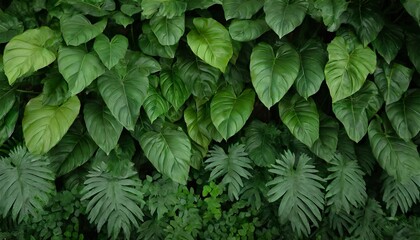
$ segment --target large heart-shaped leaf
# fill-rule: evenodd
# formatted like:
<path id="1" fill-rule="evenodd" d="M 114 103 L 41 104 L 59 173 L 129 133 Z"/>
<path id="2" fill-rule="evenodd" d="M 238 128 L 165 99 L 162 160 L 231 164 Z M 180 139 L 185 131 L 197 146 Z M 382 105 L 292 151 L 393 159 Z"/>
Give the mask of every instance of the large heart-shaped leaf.
<path id="1" fill-rule="evenodd" d="M 368 129 L 368 120 L 382 107 L 383 101 L 375 84 L 370 81 L 367 81 L 362 89 L 355 94 L 347 98 L 341 100 L 337 102 L 333 103 L 333 110 L 336 116 L 344 126 L 348 135 L 353 141 L 358 142 L 363 138 L 366 133 Z"/>
<path id="2" fill-rule="evenodd" d="M 402 2 L 405 9 L 415 20 L 418 24 L 419 26 L 420 24 L 420 0 L 404 0 L 400 1 Z"/>
<path id="3" fill-rule="evenodd" d="M 404 36 L 403 29 L 396 25 L 386 24 L 378 35 L 376 39 L 372 43 L 374 48 L 385 60 L 389 64 L 397 55 L 403 44 Z"/>
<path id="4" fill-rule="evenodd" d="M 88 53 L 80 48 L 70 47 L 62 47 L 59 51 L 58 62 L 59 72 L 61 73 L 68 84 L 69 92 L 70 90 L 71 95 L 75 95 L 79 93 L 92 83 L 93 79 L 94 80 L 105 72 L 105 68 L 100 61 L 100 59 L 93 53 Z"/>
<path id="5" fill-rule="evenodd" d="M 103 32 L 107 24 L 106 18 L 94 24 L 93 24 L 84 16 L 80 14 L 77 14 L 70 17 L 63 17 L 60 22 L 61 30 L 64 39 L 67 45 L 76 46 L 85 43 L 94 38 Z"/>
<path id="6" fill-rule="evenodd" d="M 298 75 L 295 82 L 296 89 L 300 95 L 306 99 L 310 96 L 314 94 L 319 90 L 322 83 L 324 79 L 324 69 L 327 59 L 327 54 L 321 42 L 313 40 L 308 40 L 298 51 L 300 59 L 300 67 Z"/>
<path id="7" fill-rule="evenodd" d="M 308 0 L 266 0 L 264 4 L 264 11 L 266 15 L 265 19 L 267 23 L 274 31 L 281 38 L 287 34 L 291 32 L 302 23 L 305 17 L 308 6 Z"/>
<path id="8" fill-rule="evenodd" d="M 147 158 L 148 158 L 158 171 L 169 177 L 174 181 L 183 184 L 187 182 L 191 158 L 191 144 L 187 135 L 181 129 L 172 129 L 168 128 L 161 131 L 162 132 L 149 131 L 142 134 L 139 139 L 140 144 Z"/>
<path id="9" fill-rule="evenodd" d="M 370 124 L 368 131 L 369 139 L 373 154 L 382 168 L 391 176 L 395 178 L 400 182 L 420 174 L 420 160 L 416 145 L 410 141 L 407 142 L 400 138 L 394 133 L 384 132 L 378 119 L 373 119 Z"/>
<path id="10" fill-rule="evenodd" d="M 47 75 L 43 80 L 43 104 L 46 105 L 51 105 L 56 106 L 60 105 L 70 97 L 70 94 L 68 90 L 68 85 L 67 83 L 59 72 L 51 72 L 53 73 Z"/>
<path id="11" fill-rule="evenodd" d="M 118 63 L 120 59 L 124 58 L 126 52 L 128 47 L 128 40 L 125 36 L 121 35 L 116 35 L 109 41 L 108 37 L 102 34 L 97 36 L 94 43 L 93 47 L 95 51 L 98 55 L 103 64 L 109 69 L 113 67 Z"/>
<path id="12" fill-rule="evenodd" d="M 342 22 L 341 15 L 346 11 L 348 6 L 348 2 L 345 0 L 316 0 L 314 6 L 321 11 L 321 15 L 323 20 L 324 25 L 328 26 L 327 30 L 331 32 L 333 32 L 337 30 L 340 26 Z"/>
<path id="13" fill-rule="evenodd" d="M 4 49 L 3 64 L 4 62 L 4 71 L 8 79 L 10 85 L 12 85 L 18 78 L 36 71 L 47 66 L 56 60 L 56 53 L 48 49 L 48 44 L 57 37 L 54 31 L 47 27 L 40 27 L 42 28 L 28 30 L 23 33 L 12 38 L 7 44 Z"/>
<path id="14" fill-rule="evenodd" d="M 15 88 L 10 87 L 6 80 L 0 79 L 0 107 L 1 105 L 0 112 L 0 119 L 4 117 L 10 110 L 13 106 L 15 102 L 16 98 Z"/>
<path id="15" fill-rule="evenodd" d="M 332 159 L 335 153 L 337 148 L 338 140 L 339 124 L 334 118 L 330 117 L 325 114 L 320 114 L 320 120 L 319 137 L 314 143 L 310 149 L 316 155 L 321 158 L 328 162 Z"/>
<path id="16" fill-rule="evenodd" d="M 169 104 L 160 93 L 153 86 L 149 85 L 148 94 L 148 95 L 143 104 L 143 107 L 151 123 L 153 123 L 158 117 L 163 115 L 169 111 Z"/>
<path id="17" fill-rule="evenodd" d="M 269 44 L 263 43 L 259 43 L 252 51 L 250 62 L 251 80 L 257 94 L 262 103 L 268 108 L 272 107 L 275 104 L 284 96 L 293 84 L 298 75 L 300 63 L 298 54 L 288 43 L 282 43 L 276 52 L 273 49 Z"/>
<path id="18" fill-rule="evenodd" d="M 407 141 L 414 137 L 419 133 L 420 129 L 420 90 L 416 89 L 410 91 L 403 97 L 398 101 L 393 103 L 386 106 L 386 112 L 389 119 L 393 127 L 398 135 L 402 138 Z"/>
<path id="19" fill-rule="evenodd" d="M 22 122 L 23 133 L 26 145 L 29 151 L 35 154 L 43 154 L 47 152 L 59 142 L 66 133 L 79 113 L 80 107 L 80 102 L 76 95 L 70 98 L 60 106 L 43 106 L 42 101 L 43 96 L 39 95 L 28 102 L 25 108 L 24 116 Z"/>
<path id="20" fill-rule="evenodd" d="M 376 55 L 371 49 L 363 47 L 360 43 L 356 43 L 354 39 L 345 39 L 340 36 L 336 36 L 327 48 L 329 59 L 325 67 L 325 74 L 326 80 L 333 102 L 336 102 L 349 96 L 350 96 L 359 90 L 363 85 L 369 73 L 373 73 L 376 67 Z"/>
<path id="21" fill-rule="evenodd" d="M 147 96 L 147 91 L 149 87 L 148 77 L 139 69 L 133 69 L 122 75 L 121 75 L 114 71 L 109 71 L 100 77 L 97 82 L 98 88 L 103 99 L 113 115 L 123 126 L 129 130 L 133 130 L 139 116 L 141 107 Z"/>
<path id="22" fill-rule="evenodd" d="M 161 16 L 154 16 L 150 21 L 150 25 L 151 29 L 157 38 L 157 39 L 161 45 L 173 45 L 177 44 L 184 33 L 185 27 L 185 16 L 181 15 L 173 18 L 168 18 Z"/>
<path id="23" fill-rule="evenodd" d="M 298 94 L 293 95 L 295 96 L 286 96 L 280 101 L 279 106 L 279 114 L 282 121 L 288 128 L 293 135 L 300 141 L 310 148 L 319 137 L 319 133 L 320 123 L 317 107 L 314 101 L 310 98 L 306 100 Z"/>
<path id="24" fill-rule="evenodd" d="M 254 90 L 249 89 L 245 89 L 240 95 L 236 95 L 233 89 L 229 88 L 225 88 L 217 93 L 213 98 L 211 102 L 210 111 L 212 121 L 215 127 L 225 140 L 226 140 L 238 132 L 245 124 L 247 120 L 250 116 L 254 106 L 255 96 Z"/>
<path id="25" fill-rule="evenodd" d="M 0 118 L 0 146 L 6 141 L 7 141 L 14 131 L 19 115 L 19 109 L 18 104 L 15 104 L 13 108 L 2 118 Z"/>
<path id="26" fill-rule="evenodd" d="M 195 28 L 187 34 L 187 42 L 194 54 L 210 65 L 219 69 L 224 72 L 229 61 L 233 55 L 233 49 L 229 34 L 226 28 L 221 24 L 215 20 L 211 18 L 194 18 L 193 23 Z"/>
<path id="27" fill-rule="evenodd" d="M 138 41 L 141 50 L 146 54 L 153 56 L 157 56 L 165 58 L 174 58 L 177 47 L 177 44 L 168 46 L 161 45 L 158 40 L 154 33 L 153 33 L 149 24 L 143 24 L 142 27 L 143 34 L 140 35 Z"/>
<path id="28" fill-rule="evenodd" d="M 236 41 L 244 42 L 251 41 L 256 39 L 269 30 L 269 28 L 265 20 L 261 19 L 256 19 L 258 20 L 233 20 L 229 27 L 229 32 L 232 39 Z"/>
<path id="29" fill-rule="evenodd" d="M 187 1 L 185 0 L 143 0 L 141 3 L 142 12 L 142 16 L 147 17 L 145 18 L 150 19 L 153 15 L 162 16 L 169 18 L 171 18 L 182 15 L 186 10 L 187 6 Z"/>
<path id="30" fill-rule="evenodd" d="M 90 135 L 96 144 L 107 154 L 108 154 L 115 148 L 117 144 L 123 129 L 123 127 L 115 118 L 111 113 L 109 109 L 103 104 L 93 101 L 91 101 L 85 105 L 83 110 L 86 127 Z"/>
<path id="31" fill-rule="evenodd" d="M 381 61 L 376 69 L 375 74 L 375 82 L 383 96 L 383 98 L 387 104 L 393 103 L 399 100 L 404 93 L 408 88 L 414 71 L 411 69 L 399 64 L 395 63 L 389 65 Z"/>
<path id="32" fill-rule="evenodd" d="M 23 32 L 24 28 L 23 24 L 15 17 L 3 12 L 0 12 L 0 43 L 5 43 L 7 42 L 15 36 Z"/>
<path id="33" fill-rule="evenodd" d="M 420 41 L 420 34 L 417 34 L 411 33 L 406 35 L 406 44 L 408 56 L 411 61 L 419 74 L 420 72 L 420 44 L 418 44 Z"/>
<path id="34" fill-rule="evenodd" d="M 177 111 L 185 102 L 189 97 L 191 93 L 189 92 L 184 83 L 176 73 L 177 72 L 165 70 L 161 72 L 160 77 L 160 85 L 162 94 L 171 104 L 174 108 Z"/>
<path id="35" fill-rule="evenodd" d="M 264 1 L 260 0 L 223 0 L 223 4 L 222 4 L 224 11 L 226 21 L 227 20 L 234 18 L 241 19 L 249 19 L 263 7 L 264 3 Z"/>

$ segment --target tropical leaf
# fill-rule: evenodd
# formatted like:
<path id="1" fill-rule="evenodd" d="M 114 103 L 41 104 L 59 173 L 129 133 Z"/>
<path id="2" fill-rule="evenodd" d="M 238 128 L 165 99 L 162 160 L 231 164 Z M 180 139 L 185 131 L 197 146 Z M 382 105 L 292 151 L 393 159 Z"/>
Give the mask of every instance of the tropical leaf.
<path id="1" fill-rule="evenodd" d="M 354 239 L 366 240 L 375 239 L 383 239 L 382 232 L 387 223 L 385 219 L 385 215 L 382 209 L 380 204 L 375 200 L 371 198 L 368 198 L 364 208 L 358 209 L 355 211 L 354 216 L 355 222 L 351 228 L 350 231 Z"/>
<path id="2" fill-rule="evenodd" d="M 127 28 L 128 25 L 131 25 L 134 21 L 134 19 L 132 17 L 127 15 L 122 12 L 122 6 L 124 6 L 123 4 L 121 7 L 121 12 L 117 12 L 112 15 L 112 19 L 116 22 L 114 23 L 121 25 L 125 28 Z"/>
<path id="3" fill-rule="evenodd" d="M 41 209 L 47 204 L 50 198 L 55 191 L 54 178 L 54 174 L 48 167 L 48 162 L 46 157 L 31 154 L 27 149 L 21 146 L 16 146 L 7 157 L 0 158 L 0 194 L 2 197 L 2 201 L 0 201 L 0 211 L 4 219 L 8 214 L 18 223 L 28 219 L 29 216 L 38 217 Z"/>
<path id="4" fill-rule="evenodd" d="M 372 43 L 374 48 L 385 60 L 389 65 L 393 59 L 394 60 L 397 55 L 403 44 L 404 36 L 403 30 L 397 25 L 386 24 L 382 29 L 380 33 L 378 34 L 376 39 Z"/>
<path id="5" fill-rule="evenodd" d="M 308 8 L 308 2 L 305 0 L 266 0 L 264 4 L 264 11 L 266 15 L 265 19 L 267 23 L 274 31 L 281 39 L 287 34 L 293 31 L 297 27 L 302 24 Z"/>
<path id="6" fill-rule="evenodd" d="M 10 85 L 12 85 L 18 78 L 34 72 L 49 65 L 56 60 L 56 55 L 54 51 L 50 50 L 50 42 L 57 38 L 56 33 L 48 27 L 42 27 L 40 28 L 27 30 L 23 33 L 12 38 L 6 45 L 4 49 L 3 64 L 4 62 L 4 71 L 8 79 Z"/>
<path id="7" fill-rule="evenodd" d="M 335 119 L 324 114 L 320 114 L 320 120 L 319 137 L 314 143 L 310 149 L 314 154 L 328 162 L 332 159 L 337 148 L 338 142 L 339 123 Z"/>
<path id="8" fill-rule="evenodd" d="M 174 45 L 178 43 L 180 39 L 183 35 L 185 30 L 185 15 L 175 17 L 171 18 L 167 18 L 162 16 L 154 16 L 150 21 L 150 25 L 151 29 L 157 38 L 157 39 L 161 45 Z"/>
<path id="9" fill-rule="evenodd" d="M 168 46 L 160 45 L 159 41 L 153 32 L 149 24 L 142 24 L 142 28 L 143 34 L 140 35 L 138 41 L 139 46 L 142 51 L 146 54 L 153 56 L 157 56 L 165 58 L 174 58 L 177 47 L 177 44 Z"/>
<path id="10" fill-rule="evenodd" d="M 148 19 L 155 15 L 160 16 L 165 16 L 163 17 L 171 18 L 182 15 L 186 10 L 187 6 L 187 1 L 183 0 L 143 0 L 141 3 L 142 12 L 142 16 L 143 16 Z"/>
<path id="11" fill-rule="evenodd" d="M 42 92 L 43 94 L 43 102 L 42 100 L 43 105 L 48 105 L 57 106 L 63 104 L 70 96 L 67 83 L 59 72 L 54 72 L 52 73 L 47 75 L 43 80 L 43 84 L 44 84 Z"/>
<path id="12" fill-rule="evenodd" d="M 15 104 L 9 112 L 2 118 L 0 118 L 0 146 L 2 146 L 4 142 L 6 142 L 13 133 L 19 116 L 19 108 L 18 104 Z"/>
<path id="13" fill-rule="evenodd" d="M 340 26 L 342 22 L 342 17 L 343 13 L 347 10 L 348 4 L 349 3 L 345 0 L 316 0 L 314 6 L 316 8 L 320 10 L 324 25 L 327 26 L 327 30 L 331 32 L 333 32 L 337 30 Z"/>
<path id="14" fill-rule="evenodd" d="M 79 113 L 80 107 L 80 101 L 75 95 L 59 106 L 44 106 L 42 103 L 42 95 L 39 96 L 31 99 L 26 105 L 24 115 L 22 122 L 23 134 L 27 148 L 31 153 L 38 154 L 43 154 L 47 152 L 59 142 L 66 133 L 76 118 Z"/>
<path id="15" fill-rule="evenodd" d="M 420 40 L 420 34 L 415 34 L 411 33 L 406 35 L 406 41 L 407 53 L 409 58 L 418 72 L 420 72 L 420 46 L 418 43 Z"/>
<path id="16" fill-rule="evenodd" d="M 61 18 L 60 22 L 61 30 L 64 39 L 67 45 L 76 46 L 87 42 L 93 39 L 97 36 L 103 32 L 107 24 L 106 18 L 94 24 L 93 24 L 84 16 L 80 14 L 77 14 L 70 17 L 65 17 Z"/>
<path id="17" fill-rule="evenodd" d="M 188 90 L 184 83 L 180 78 L 175 71 L 164 70 L 160 72 L 160 82 L 159 80 L 162 96 L 172 105 L 177 112 L 180 108 L 185 102 L 189 97 L 191 93 Z"/>
<path id="18" fill-rule="evenodd" d="M 258 38 L 262 35 L 269 30 L 269 28 L 264 19 L 258 19 L 256 20 L 233 20 L 231 24 L 229 26 L 229 33 L 232 39 L 236 41 L 245 42 L 254 40 Z"/>
<path id="19" fill-rule="evenodd" d="M 220 183 L 228 186 L 228 195 L 231 201 L 239 199 L 239 194 L 243 186 L 244 186 L 243 179 L 248 179 L 253 175 L 248 171 L 252 169 L 251 162 L 245 150 L 245 145 L 241 144 L 235 144 L 230 146 L 227 153 L 220 147 L 216 145 L 213 149 L 209 151 L 209 158 L 204 162 L 207 164 L 205 168 L 207 170 L 211 170 L 209 181 L 212 181 L 218 178 L 223 177 Z"/>
<path id="20" fill-rule="evenodd" d="M 155 88 L 150 85 L 149 84 L 148 95 L 143 103 L 143 107 L 151 123 L 153 123 L 158 117 L 163 115 L 168 112 L 170 107 L 169 104 L 160 93 Z"/>
<path id="21" fill-rule="evenodd" d="M 278 215 L 282 223 L 288 221 L 291 223 L 293 231 L 299 236 L 303 235 L 308 236 L 311 231 L 311 225 L 317 226 L 322 217 L 321 212 L 324 207 L 324 195 L 321 190 L 324 188 L 321 184 L 324 180 L 316 174 L 318 172 L 310 162 L 312 160 L 305 154 L 301 154 L 299 157 L 287 150 L 276 162 L 269 171 L 277 176 L 266 184 L 270 187 L 268 194 L 268 202 L 274 202 L 280 199 L 280 204 L 278 210 Z"/>
<path id="22" fill-rule="evenodd" d="M 279 114 L 282 121 L 287 127 L 293 135 L 300 141 L 310 148 L 319 137 L 319 130 L 320 124 L 318 111 L 315 102 L 310 98 L 307 100 L 296 94 L 293 96 L 286 96 L 279 104 Z"/>
<path id="23" fill-rule="evenodd" d="M 252 83 L 258 96 L 261 101 L 267 108 L 271 108 L 275 104 L 281 100 L 293 84 L 298 75 L 300 63 L 299 62 L 299 55 L 288 43 L 282 43 L 276 52 L 275 52 L 271 46 L 265 43 L 261 43 L 253 48 L 250 61 L 250 70 Z"/>
<path id="24" fill-rule="evenodd" d="M 259 11 L 263 6 L 264 5 L 264 1 L 260 0 L 223 0 L 223 4 L 222 4 L 224 11 L 225 19 L 227 20 L 235 18 L 238 19 L 251 19 L 253 15 Z"/>
<path id="25" fill-rule="evenodd" d="M 416 21 L 419 26 L 420 24 L 420 1 L 418 0 L 403 0 L 401 1 L 405 9 L 414 19 Z"/>
<path id="26" fill-rule="evenodd" d="M 0 12 L 0 43 L 6 43 L 8 42 L 15 36 L 22 33 L 24 31 L 24 27 L 22 23 L 16 17 L 3 12 Z"/>
<path id="27" fill-rule="evenodd" d="M 238 95 L 230 88 L 225 88 L 218 92 L 213 98 L 211 102 L 210 109 L 211 119 L 215 127 L 225 140 L 231 137 L 239 131 L 243 127 L 250 116 L 253 109 L 255 98 L 255 93 L 250 89 L 245 89 L 242 93 Z"/>
<path id="28" fill-rule="evenodd" d="M 326 80 L 333 102 L 336 102 L 349 96 L 350 96 L 356 92 L 363 86 L 368 74 L 374 72 L 376 65 L 376 58 L 375 54 L 371 49 L 364 47 L 353 39 L 347 40 L 341 36 L 337 36 L 333 40 L 327 47 L 329 59 L 325 67 L 325 74 Z"/>
<path id="29" fill-rule="evenodd" d="M 221 24 L 215 20 L 211 18 L 194 18 L 193 23 L 195 28 L 187 34 L 187 42 L 192 51 L 196 55 L 205 62 L 210 65 L 216 68 L 220 69 L 220 71 L 225 72 L 226 67 L 233 54 L 233 49 L 229 34 L 226 28 Z"/>
<path id="30" fill-rule="evenodd" d="M 109 69 L 113 67 L 124 57 L 128 47 L 128 40 L 125 36 L 117 34 L 110 41 L 106 35 L 102 34 L 95 38 L 95 42 L 94 43 L 93 48 L 98 55 L 103 64 Z"/>
<path id="31" fill-rule="evenodd" d="M 127 60 L 127 69 L 129 70 L 135 68 L 139 68 L 148 75 L 158 72 L 162 69 L 159 62 L 154 58 L 146 55 L 138 51 L 133 51 L 127 50 L 127 52 L 125 58 L 123 58 Z"/>
<path id="32" fill-rule="evenodd" d="M 16 95 L 15 88 L 10 87 L 10 86 L 7 82 L 2 80 L 4 79 L 0 79 L 0 106 L 2 106 L 0 109 L 0 119 L 6 116 L 6 115 L 14 105 L 16 100 Z"/>

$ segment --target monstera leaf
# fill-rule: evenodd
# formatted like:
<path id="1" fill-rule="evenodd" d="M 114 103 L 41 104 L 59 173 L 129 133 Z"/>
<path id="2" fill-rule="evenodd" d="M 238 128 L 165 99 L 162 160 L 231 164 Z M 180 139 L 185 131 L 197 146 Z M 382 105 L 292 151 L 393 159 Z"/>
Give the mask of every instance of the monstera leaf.
<path id="1" fill-rule="evenodd" d="M 151 29 L 157 38 L 157 39 L 161 45 L 175 45 L 180 39 L 183 36 L 185 28 L 185 19 L 184 14 L 170 19 L 162 16 L 154 16 L 150 21 L 150 25 Z"/>
<path id="2" fill-rule="evenodd" d="M 101 34 L 95 38 L 95 41 L 93 47 L 95 51 L 98 55 L 104 65 L 109 69 L 113 67 L 124 57 L 128 47 L 128 40 L 125 36 L 121 35 L 115 35 L 110 41 L 105 35 Z"/>
<path id="3" fill-rule="evenodd" d="M 60 22 L 61 30 L 64 39 L 67 45 L 76 46 L 85 43 L 94 38 L 103 32 L 107 24 L 107 20 L 105 19 L 93 24 L 83 15 L 78 14 L 70 17 L 63 17 Z"/>
<path id="4" fill-rule="evenodd" d="M 234 18 L 239 19 L 249 19 L 263 7 L 264 3 L 264 1 L 260 0 L 224 0 L 222 5 L 224 10 L 225 18 L 227 20 Z"/>

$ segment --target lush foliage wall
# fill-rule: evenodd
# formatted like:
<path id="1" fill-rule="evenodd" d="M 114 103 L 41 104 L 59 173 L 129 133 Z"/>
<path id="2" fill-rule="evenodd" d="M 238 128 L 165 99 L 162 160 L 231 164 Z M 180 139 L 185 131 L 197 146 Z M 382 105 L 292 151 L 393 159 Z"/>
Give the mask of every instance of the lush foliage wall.
<path id="1" fill-rule="evenodd" d="M 420 124 L 420 0 L 55 0 L 2 0 L 0 8 L 0 239 L 344 239 L 419 239 L 420 158 L 418 151 Z"/>

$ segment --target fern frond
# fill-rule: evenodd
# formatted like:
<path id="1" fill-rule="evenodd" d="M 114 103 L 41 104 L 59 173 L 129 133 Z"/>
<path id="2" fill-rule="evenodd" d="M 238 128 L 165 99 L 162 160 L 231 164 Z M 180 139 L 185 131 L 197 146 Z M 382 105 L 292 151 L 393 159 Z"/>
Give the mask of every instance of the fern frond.
<path id="1" fill-rule="evenodd" d="M 414 204 L 419 200 L 420 194 L 419 188 L 420 184 L 420 176 L 414 176 L 402 182 L 397 181 L 394 177 L 387 175 L 384 181 L 383 186 L 383 200 L 386 204 L 386 208 L 391 211 L 391 215 L 395 216 L 398 208 L 405 214 L 411 207 Z"/>
<path id="2" fill-rule="evenodd" d="M 310 162 L 312 160 L 305 154 L 301 154 L 299 157 L 287 150 L 276 163 L 269 171 L 277 175 L 273 180 L 267 183 L 267 186 L 272 186 L 268 193 L 268 199 L 271 203 L 280 199 L 280 204 L 278 210 L 278 214 L 282 222 L 290 221 L 293 229 L 299 236 L 303 235 L 308 236 L 311 230 L 311 223 L 317 226 L 321 218 L 321 212 L 324 207 L 324 195 L 321 190 L 324 188 L 321 183 L 325 180 L 315 174 L 318 172 Z"/>
<path id="3" fill-rule="evenodd" d="M 0 212 L 4 217 L 10 214 L 14 220 L 20 222 L 25 219 L 30 215 L 37 216 L 43 208 L 48 202 L 51 196 L 55 192 L 54 177 L 53 173 L 48 167 L 48 163 L 46 158 L 38 155 L 31 154 L 25 147 L 18 146 L 11 151 L 8 157 L 0 158 L 0 194 L 1 198 L 0 205 Z"/>
<path id="4" fill-rule="evenodd" d="M 241 144 L 235 144 L 230 146 L 228 150 L 228 155 L 220 146 L 214 146 L 212 150 L 209 151 L 209 158 L 204 162 L 209 165 L 204 168 L 207 170 L 211 169 L 210 177 L 209 181 L 212 181 L 217 178 L 223 177 L 221 183 L 228 186 L 228 195 L 231 200 L 235 199 L 238 200 L 241 189 L 244 185 L 243 178 L 248 179 L 251 175 L 248 169 L 252 169 L 251 162 L 245 150 L 245 145 Z"/>
<path id="5" fill-rule="evenodd" d="M 386 221 L 384 217 L 385 215 L 379 203 L 375 199 L 368 198 L 365 207 L 361 209 L 357 209 L 354 214 L 355 222 L 350 231 L 352 234 L 352 239 L 362 240 L 383 239 L 382 234 L 383 227 L 386 225 Z"/>

